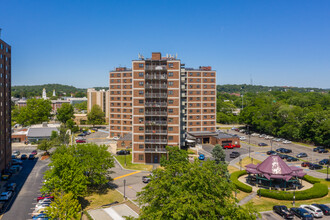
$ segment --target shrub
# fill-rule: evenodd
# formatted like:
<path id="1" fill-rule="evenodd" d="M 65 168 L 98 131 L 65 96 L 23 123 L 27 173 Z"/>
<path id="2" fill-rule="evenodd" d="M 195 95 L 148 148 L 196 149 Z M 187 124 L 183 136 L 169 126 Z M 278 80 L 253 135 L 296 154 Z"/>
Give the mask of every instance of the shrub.
<path id="1" fill-rule="evenodd" d="M 243 175 L 247 174 L 248 173 L 244 170 L 240 171 L 237 171 L 231 174 L 230 179 L 236 187 L 240 190 L 248 193 L 252 192 L 252 187 L 249 186 L 239 181 L 238 178 Z"/>
<path id="2" fill-rule="evenodd" d="M 313 184 L 318 183 L 320 183 L 320 179 L 307 175 L 306 174 L 303 178 L 303 180 L 304 180 L 308 182 Z"/>
<path id="3" fill-rule="evenodd" d="M 309 189 L 301 191 L 296 191 L 295 194 L 295 199 L 298 200 L 304 200 L 318 198 L 325 196 L 328 194 L 328 187 L 324 184 L 319 183 L 315 183 L 313 187 Z M 293 191 L 287 192 L 289 191 L 280 191 L 263 189 L 259 189 L 258 192 L 259 195 L 270 198 L 281 200 L 292 200 L 293 198 Z"/>

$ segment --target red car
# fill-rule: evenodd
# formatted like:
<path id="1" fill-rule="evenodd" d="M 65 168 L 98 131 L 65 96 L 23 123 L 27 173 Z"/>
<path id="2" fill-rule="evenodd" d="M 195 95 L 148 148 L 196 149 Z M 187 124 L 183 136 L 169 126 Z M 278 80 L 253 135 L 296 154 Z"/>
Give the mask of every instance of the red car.
<path id="1" fill-rule="evenodd" d="M 37 150 L 33 150 L 31 153 L 31 154 L 36 155 L 37 155 Z"/>
<path id="2" fill-rule="evenodd" d="M 226 144 L 228 145 L 224 145 L 223 148 L 226 149 L 240 148 L 240 145 L 230 144 Z"/>
<path id="3" fill-rule="evenodd" d="M 86 140 L 82 139 L 78 139 L 77 138 L 76 143 L 86 143 Z"/>
<path id="4" fill-rule="evenodd" d="M 300 165 L 303 167 L 310 167 L 311 163 L 309 162 L 304 162 Z"/>
<path id="5" fill-rule="evenodd" d="M 40 199 L 41 200 L 48 198 L 46 199 L 52 199 L 53 201 L 54 198 L 55 197 L 48 194 L 45 194 L 45 195 L 38 197 L 37 196 L 37 201 L 38 203 Z"/>

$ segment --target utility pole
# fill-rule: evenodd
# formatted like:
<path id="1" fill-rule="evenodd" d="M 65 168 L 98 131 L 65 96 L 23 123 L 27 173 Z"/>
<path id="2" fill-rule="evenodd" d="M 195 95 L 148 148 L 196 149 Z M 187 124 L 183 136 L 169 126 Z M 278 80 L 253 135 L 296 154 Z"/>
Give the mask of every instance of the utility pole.
<path id="1" fill-rule="evenodd" d="M 125 191 L 126 185 L 126 179 L 123 180 L 124 186 L 124 200 L 126 200 L 126 189 Z"/>

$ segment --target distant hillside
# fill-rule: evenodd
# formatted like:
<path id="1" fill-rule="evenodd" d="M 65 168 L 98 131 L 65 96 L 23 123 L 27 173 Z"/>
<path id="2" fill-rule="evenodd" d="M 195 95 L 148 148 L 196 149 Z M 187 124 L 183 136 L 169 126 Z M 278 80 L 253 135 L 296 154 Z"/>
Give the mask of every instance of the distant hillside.
<path id="1" fill-rule="evenodd" d="M 217 91 L 219 92 L 232 93 L 241 93 L 241 92 L 245 93 L 250 92 L 254 93 L 258 92 L 277 91 L 286 91 L 290 90 L 303 93 L 306 92 L 313 92 L 311 91 L 318 92 L 325 92 L 329 91 L 329 89 L 311 88 L 294 87 L 280 86 L 265 86 L 257 85 L 237 84 L 239 85 L 233 84 L 228 84 L 224 85 L 217 85 Z"/>
<path id="2" fill-rule="evenodd" d="M 39 85 L 25 86 L 27 85 L 19 86 L 12 86 L 12 96 L 15 97 L 19 98 L 24 97 L 28 98 L 38 96 L 42 96 L 42 92 L 43 88 L 45 88 L 47 93 L 47 97 L 51 97 L 55 88 L 56 96 L 70 96 L 72 92 L 72 94 L 76 97 L 82 97 L 86 96 L 87 89 L 81 88 L 77 88 L 73 86 L 64 85 L 58 84 L 46 84 L 44 85 Z"/>

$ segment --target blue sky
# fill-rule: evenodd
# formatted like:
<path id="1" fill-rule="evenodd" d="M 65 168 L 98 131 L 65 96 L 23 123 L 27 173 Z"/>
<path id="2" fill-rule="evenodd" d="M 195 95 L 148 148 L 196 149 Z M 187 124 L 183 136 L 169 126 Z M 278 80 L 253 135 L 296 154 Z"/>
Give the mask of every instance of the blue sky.
<path id="1" fill-rule="evenodd" d="M 197 67 L 201 65 L 211 65 L 217 72 L 217 84 L 249 84 L 252 78 L 253 84 L 308 87 L 330 88 L 330 1 L 279 0 L 269 1 L 260 0 L 224 1 L 187 1 L 171 0 L 147 1 L 55 0 L 0 0 L 0 26 L 3 30 L 1 38 L 12 46 L 12 85 L 32 85 L 50 83 L 59 83 L 84 88 L 96 86 L 108 86 L 108 72 L 117 66 L 131 66 L 131 59 L 137 59 L 138 52 L 149 58 L 152 52 L 175 54 L 189 67 Z"/>

